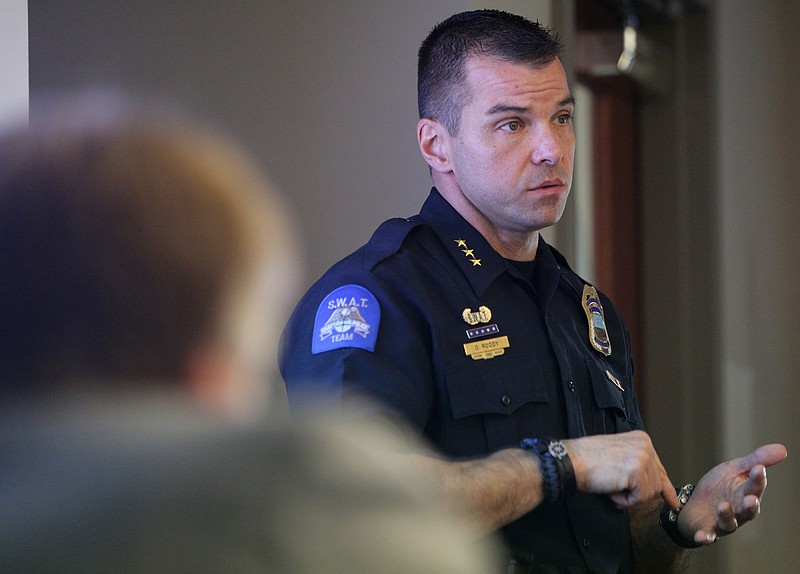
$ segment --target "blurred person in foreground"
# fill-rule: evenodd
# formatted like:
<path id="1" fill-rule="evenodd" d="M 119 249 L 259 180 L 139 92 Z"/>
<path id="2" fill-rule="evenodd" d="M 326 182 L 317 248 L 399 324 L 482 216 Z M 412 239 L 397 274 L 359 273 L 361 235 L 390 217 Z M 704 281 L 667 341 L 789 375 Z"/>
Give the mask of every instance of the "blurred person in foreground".
<path id="1" fill-rule="evenodd" d="M 0 572 L 426 572 L 481 573 L 490 557 L 490 548 L 472 543 L 468 526 L 431 501 L 415 477 L 390 463 L 393 440 L 386 430 L 318 421 L 295 425 L 285 422 L 266 390 L 275 365 L 268 341 L 278 334 L 296 266 L 288 220 L 281 201 L 244 154 L 225 139 L 171 113 L 140 108 L 117 96 L 95 94 L 34 109 L 30 125 L 0 135 L 0 453 Z"/>

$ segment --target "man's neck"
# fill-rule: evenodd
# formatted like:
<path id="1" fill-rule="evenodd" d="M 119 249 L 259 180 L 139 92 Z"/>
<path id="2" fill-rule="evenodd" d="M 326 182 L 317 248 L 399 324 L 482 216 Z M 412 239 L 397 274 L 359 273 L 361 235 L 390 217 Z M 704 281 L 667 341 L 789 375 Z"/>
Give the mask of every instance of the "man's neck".
<path id="1" fill-rule="evenodd" d="M 504 258 L 516 261 L 531 261 L 535 259 L 539 242 L 539 230 L 535 231 L 515 233 L 505 231 L 500 229 L 487 218 L 461 193 L 448 193 L 447 189 L 443 189 L 437 186 L 438 191 L 446 201 L 469 223 L 481 234 L 495 251 Z"/>
<path id="2" fill-rule="evenodd" d="M 515 261 L 531 261 L 535 259 L 537 252 L 539 241 L 539 231 L 534 231 L 524 236 L 500 237 L 498 233 L 490 234 L 481 229 L 478 229 L 487 240 L 492 247 L 504 258 Z"/>

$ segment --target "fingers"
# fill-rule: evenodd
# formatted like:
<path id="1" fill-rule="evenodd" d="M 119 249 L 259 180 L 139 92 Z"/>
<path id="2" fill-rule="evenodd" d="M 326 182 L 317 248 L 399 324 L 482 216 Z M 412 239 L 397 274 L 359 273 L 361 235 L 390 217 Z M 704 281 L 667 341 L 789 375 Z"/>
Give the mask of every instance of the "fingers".
<path id="1" fill-rule="evenodd" d="M 744 488 L 744 495 L 754 495 L 758 497 L 762 496 L 766 488 L 767 483 L 766 468 L 762 465 L 757 465 L 750 469 L 749 476 Z"/>
<path id="2" fill-rule="evenodd" d="M 618 507 L 626 508 L 660 495 L 673 509 L 679 505 L 674 487 L 647 434 L 642 431 L 632 431 L 615 435 L 598 435 L 565 441 L 571 457 L 579 490 L 601 494 L 608 494 Z"/>
<path id="3" fill-rule="evenodd" d="M 609 494 L 612 501 L 620 508 L 627 508 L 651 499 L 659 494 L 671 508 L 677 508 L 679 503 L 676 491 L 657 455 L 655 455 L 641 471 L 637 473 L 636 486 L 630 490 Z"/>
<path id="4" fill-rule="evenodd" d="M 721 502 L 717 508 L 717 521 L 716 530 L 719 535 L 731 534 L 738 528 L 739 523 L 729 502 Z"/>
<path id="5" fill-rule="evenodd" d="M 760 512 L 760 499 L 753 495 L 751 495 L 744 498 L 740 508 L 736 514 L 738 524 L 741 525 L 756 518 Z"/>
<path id="6" fill-rule="evenodd" d="M 631 478 L 635 486 L 628 494 L 627 499 L 629 506 L 652 499 L 660 494 L 664 501 L 672 508 L 679 507 L 679 502 L 675 488 L 657 454 L 648 439 L 649 448 L 644 450 L 641 465 L 634 469 Z"/>
<path id="7" fill-rule="evenodd" d="M 716 541 L 718 537 L 716 533 L 703 530 L 698 530 L 694 536 L 694 541 L 699 544 L 709 545 Z"/>
<path id="8" fill-rule="evenodd" d="M 708 529 L 700 528 L 694 534 L 693 538 L 696 543 L 701 544 L 708 545 L 717 541 L 720 537 L 734 533 L 739 526 L 739 522 L 733 511 L 733 509 L 728 502 L 721 502 L 716 509 L 717 518 L 713 529 Z"/>
<path id="9" fill-rule="evenodd" d="M 774 466 L 787 458 L 788 452 L 784 445 L 777 443 L 763 445 L 745 457 L 741 458 L 743 470 L 749 469 L 757 465 L 762 465 L 766 467 Z"/>
<path id="10" fill-rule="evenodd" d="M 641 433 L 646 439 L 643 451 L 643 463 L 639 471 L 640 475 L 638 484 L 639 488 L 633 490 L 638 502 L 642 502 L 660 494 L 666 503 L 672 508 L 678 507 L 679 503 L 675 488 L 654 448 L 647 434 Z"/>
<path id="11" fill-rule="evenodd" d="M 661 496 L 667 505 L 668 504 L 672 509 L 679 507 L 679 502 L 676 491 L 672 484 L 669 480 L 665 472 L 665 483 L 662 484 Z"/>
<path id="12" fill-rule="evenodd" d="M 612 500 L 618 509 L 623 509 L 628 508 L 636 504 L 637 501 L 631 497 L 630 493 L 626 492 L 621 492 L 619 493 L 613 493 L 609 495 L 611 500 Z"/>
<path id="13" fill-rule="evenodd" d="M 735 511 L 735 516 L 739 525 L 754 519 L 760 512 L 760 498 L 764 494 L 767 483 L 766 472 L 766 468 L 760 464 L 751 469 L 748 479 L 743 488 L 742 495 L 742 499 Z"/>
<path id="14" fill-rule="evenodd" d="M 718 504 L 716 511 L 717 515 L 716 530 L 714 538 L 731 534 L 737 530 L 740 526 L 756 518 L 760 512 L 760 497 L 763 493 L 766 486 L 766 469 L 760 465 L 756 465 L 751 471 L 743 493 L 743 497 L 736 509 L 727 501 L 723 501 Z M 704 532 L 703 537 L 709 534 Z"/>

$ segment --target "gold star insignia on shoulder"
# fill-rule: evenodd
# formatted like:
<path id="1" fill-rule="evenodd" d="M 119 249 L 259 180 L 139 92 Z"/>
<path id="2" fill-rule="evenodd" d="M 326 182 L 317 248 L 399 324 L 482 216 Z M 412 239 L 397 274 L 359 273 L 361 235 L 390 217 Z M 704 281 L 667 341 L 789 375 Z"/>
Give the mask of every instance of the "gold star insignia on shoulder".
<path id="1" fill-rule="evenodd" d="M 473 259 L 469 260 L 472 262 L 473 266 L 479 266 L 481 265 L 481 261 L 482 260 L 473 258 Z"/>
<path id="2" fill-rule="evenodd" d="M 468 257 L 474 257 L 473 252 L 475 250 L 470 249 L 466 249 L 461 251 Z"/>
<path id="3" fill-rule="evenodd" d="M 467 245 L 465 240 L 461 239 L 457 239 L 455 240 L 454 240 L 458 247 L 466 247 Z"/>

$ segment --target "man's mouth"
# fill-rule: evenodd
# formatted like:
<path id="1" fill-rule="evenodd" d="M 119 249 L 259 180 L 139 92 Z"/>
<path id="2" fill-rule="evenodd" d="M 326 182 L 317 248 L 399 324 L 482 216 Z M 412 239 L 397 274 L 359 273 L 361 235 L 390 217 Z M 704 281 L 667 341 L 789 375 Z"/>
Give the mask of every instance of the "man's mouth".
<path id="1" fill-rule="evenodd" d="M 549 189 L 558 187 L 562 187 L 565 185 L 561 179 L 549 179 L 543 181 L 531 189 L 535 191 L 546 191 Z"/>

